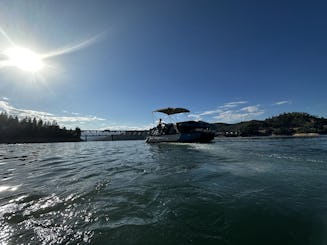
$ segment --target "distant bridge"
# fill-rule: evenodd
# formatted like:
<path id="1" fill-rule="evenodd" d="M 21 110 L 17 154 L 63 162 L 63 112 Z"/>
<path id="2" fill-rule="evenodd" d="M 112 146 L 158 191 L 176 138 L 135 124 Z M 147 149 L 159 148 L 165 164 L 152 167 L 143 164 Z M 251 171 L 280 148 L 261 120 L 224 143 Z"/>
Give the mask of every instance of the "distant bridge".
<path id="1" fill-rule="evenodd" d="M 102 130 L 104 131 L 96 130 L 83 130 L 81 133 L 81 139 L 85 141 L 106 141 L 127 140 L 145 140 L 145 138 L 149 135 L 149 131 L 147 130 L 134 130 L 120 131 Z"/>

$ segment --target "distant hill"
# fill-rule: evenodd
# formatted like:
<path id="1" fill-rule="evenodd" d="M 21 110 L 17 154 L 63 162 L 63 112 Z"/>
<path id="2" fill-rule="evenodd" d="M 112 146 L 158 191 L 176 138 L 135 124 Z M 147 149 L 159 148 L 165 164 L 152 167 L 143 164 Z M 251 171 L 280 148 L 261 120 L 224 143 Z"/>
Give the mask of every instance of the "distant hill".
<path id="1" fill-rule="evenodd" d="M 217 135 L 228 136 L 259 136 L 282 135 L 309 134 L 327 134 L 327 119 L 321 117 L 321 118 L 302 112 L 292 112 L 290 113 L 285 113 L 263 120 L 254 120 L 232 124 L 220 123 L 213 123 L 213 127 L 217 134 Z"/>

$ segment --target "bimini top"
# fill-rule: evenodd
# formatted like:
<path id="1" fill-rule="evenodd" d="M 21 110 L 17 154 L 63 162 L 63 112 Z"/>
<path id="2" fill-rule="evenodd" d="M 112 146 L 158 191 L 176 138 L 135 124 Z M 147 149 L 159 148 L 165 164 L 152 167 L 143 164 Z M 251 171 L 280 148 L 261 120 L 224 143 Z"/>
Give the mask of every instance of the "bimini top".
<path id="1" fill-rule="evenodd" d="M 164 113 L 168 115 L 176 114 L 181 113 L 191 112 L 187 109 L 183 108 L 175 108 L 167 107 L 169 108 L 164 108 L 153 111 L 155 112 L 159 112 Z"/>

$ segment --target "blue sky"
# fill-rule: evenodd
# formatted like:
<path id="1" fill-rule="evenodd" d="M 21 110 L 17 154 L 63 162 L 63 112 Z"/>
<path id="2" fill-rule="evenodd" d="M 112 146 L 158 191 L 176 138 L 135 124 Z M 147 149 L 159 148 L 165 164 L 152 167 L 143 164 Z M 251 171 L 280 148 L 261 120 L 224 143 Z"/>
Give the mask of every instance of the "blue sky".
<path id="1" fill-rule="evenodd" d="M 0 2 L 0 60 L 6 60 L 3 52 L 11 46 L 16 45 L 32 50 L 38 54 L 49 54 L 43 60 L 45 68 L 33 74 L 11 66 L 0 66 L 0 110 L 21 116 L 29 115 L 57 121 L 62 126 L 86 129 L 125 129 L 150 127 L 154 120 L 151 111 L 164 107 L 185 107 L 191 110 L 190 114 L 179 117 L 175 120 L 204 120 L 210 122 L 236 122 L 253 119 L 263 119 L 285 112 L 300 111 L 327 118 L 327 78 L 327 16 L 327 2 L 321 1 L 190 1 L 185 0 L 81 1 L 27 1 L 5 0 Z"/>

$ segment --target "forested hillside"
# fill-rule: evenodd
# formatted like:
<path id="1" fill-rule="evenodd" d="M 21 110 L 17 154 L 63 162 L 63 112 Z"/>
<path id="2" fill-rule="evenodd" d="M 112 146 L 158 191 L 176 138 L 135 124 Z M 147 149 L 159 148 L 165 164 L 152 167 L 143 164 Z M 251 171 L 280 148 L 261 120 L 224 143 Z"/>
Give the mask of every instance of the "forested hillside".
<path id="1" fill-rule="evenodd" d="M 307 113 L 299 112 L 294 112 L 290 113 L 284 113 L 261 121 L 259 120 L 255 120 L 233 124 L 218 123 L 214 123 L 214 128 L 219 135 L 230 136 L 258 136 L 281 135 L 308 134 L 308 133 L 327 134 L 327 119 L 314 116 Z"/>
<path id="2" fill-rule="evenodd" d="M 72 141 L 80 141 L 81 130 L 78 127 L 74 130 L 68 130 L 65 128 L 60 128 L 56 122 L 45 122 L 40 119 L 33 118 L 27 117 L 23 119 L 19 120 L 17 116 L 12 116 L 5 113 L 0 113 L 0 143 L 16 143 L 39 142 L 49 142 Z"/>

